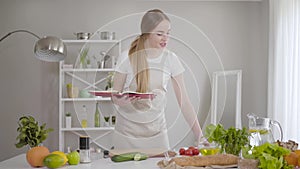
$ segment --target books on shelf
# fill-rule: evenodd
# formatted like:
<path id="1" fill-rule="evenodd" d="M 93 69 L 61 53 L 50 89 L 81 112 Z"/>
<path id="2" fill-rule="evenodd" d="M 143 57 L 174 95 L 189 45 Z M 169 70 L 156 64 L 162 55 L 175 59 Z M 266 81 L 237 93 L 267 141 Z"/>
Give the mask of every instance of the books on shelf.
<path id="1" fill-rule="evenodd" d="M 108 90 L 106 91 L 90 91 L 88 92 L 92 94 L 92 95 L 104 97 L 113 97 L 111 96 L 122 97 L 126 96 L 129 97 L 134 97 L 142 99 L 152 99 L 150 100 L 154 99 L 155 95 L 156 94 L 150 93 L 141 93 L 133 91 L 128 91 L 120 92 L 113 90 Z"/>

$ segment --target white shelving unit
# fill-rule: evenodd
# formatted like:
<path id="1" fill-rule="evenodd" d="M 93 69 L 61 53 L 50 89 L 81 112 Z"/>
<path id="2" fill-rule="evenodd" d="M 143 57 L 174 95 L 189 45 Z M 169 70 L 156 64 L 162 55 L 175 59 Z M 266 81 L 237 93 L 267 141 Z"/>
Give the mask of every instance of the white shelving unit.
<path id="1" fill-rule="evenodd" d="M 97 126 L 97 128 L 95 127 L 85 128 L 76 127 L 72 128 L 68 129 L 70 128 L 61 128 L 62 131 L 110 131 L 115 129 L 112 127 L 102 127 L 98 128 Z"/>
<path id="2" fill-rule="evenodd" d="M 76 44 L 81 43 L 119 43 L 119 41 L 117 40 L 63 40 L 63 42 L 69 44 L 74 43 L 78 43 Z"/>
<path id="3" fill-rule="evenodd" d="M 97 72 L 95 71 L 104 72 L 110 72 L 115 70 L 113 69 L 62 69 L 62 72 Z"/>
<path id="4" fill-rule="evenodd" d="M 90 136 L 91 143 L 100 148 L 105 149 L 112 146 L 111 143 L 111 134 L 115 127 L 109 126 L 103 126 L 104 119 L 100 120 L 101 127 L 93 127 L 96 103 L 98 102 L 100 111 L 103 116 L 113 115 L 114 113 L 113 106 L 110 98 L 97 97 L 81 98 L 80 95 L 75 98 L 71 98 L 67 97 L 67 91 L 66 84 L 70 83 L 74 86 L 78 87 L 79 91 L 84 89 L 87 90 L 104 90 L 107 83 L 106 78 L 109 72 L 113 72 L 115 64 L 115 57 L 121 53 L 121 46 L 118 40 L 63 40 L 67 47 L 68 55 L 65 60 L 60 62 L 59 67 L 59 141 L 59 150 L 66 152 L 68 147 L 74 150 L 78 148 L 78 141 L 80 135 Z M 81 69 L 77 68 L 77 60 L 82 49 L 88 47 L 89 49 L 90 57 L 95 59 L 91 62 L 95 63 L 92 68 Z M 111 65 L 109 65 L 104 68 L 98 68 L 97 61 L 102 51 L 104 51 L 111 56 Z M 86 105 L 88 112 L 88 125 L 86 128 L 82 128 L 80 122 L 82 105 Z M 65 123 L 65 116 L 66 112 L 71 112 L 72 116 L 72 124 L 71 128 L 66 128 Z M 63 64 L 72 64 L 74 68 L 64 68 Z"/>

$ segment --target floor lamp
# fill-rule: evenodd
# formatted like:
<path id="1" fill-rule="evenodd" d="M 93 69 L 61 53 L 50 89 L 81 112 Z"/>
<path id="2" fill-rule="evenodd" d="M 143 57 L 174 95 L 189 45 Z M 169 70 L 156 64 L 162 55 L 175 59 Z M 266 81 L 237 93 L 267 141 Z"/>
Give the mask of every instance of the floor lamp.
<path id="1" fill-rule="evenodd" d="M 64 60 L 66 56 L 67 52 L 66 47 L 62 40 L 56 37 L 50 36 L 48 36 L 41 38 L 35 34 L 29 31 L 25 30 L 17 30 L 10 32 L 1 38 L 0 41 L 1 42 L 9 36 L 15 33 L 22 32 L 28 33 L 39 39 L 35 44 L 34 51 L 34 53 L 36 57 L 37 58 L 44 61 L 51 62 L 58 62 Z"/>

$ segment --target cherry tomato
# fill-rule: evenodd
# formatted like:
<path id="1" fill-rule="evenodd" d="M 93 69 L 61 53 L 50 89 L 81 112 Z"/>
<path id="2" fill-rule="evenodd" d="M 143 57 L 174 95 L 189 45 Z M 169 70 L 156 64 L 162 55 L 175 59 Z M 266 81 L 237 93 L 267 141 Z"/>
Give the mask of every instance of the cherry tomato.
<path id="1" fill-rule="evenodd" d="M 193 156 L 193 150 L 192 149 L 188 149 L 186 150 L 185 151 L 185 155 L 189 156 Z"/>
<path id="2" fill-rule="evenodd" d="M 185 149 L 184 148 L 180 148 L 179 151 L 180 156 L 181 155 L 185 155 Z"/>
<path id="3" fill-rule="evenodd" d="M 195 147 L 191 146 L 187 149 L 192 149 L 190 150 L 197 149 Z"/>
<path id="4" fill-rule="evenodd" d="M 192 150 L 193 154 L 194 155 L 199 155 L 199 150 L 198 149 L 194 149 Z"/>

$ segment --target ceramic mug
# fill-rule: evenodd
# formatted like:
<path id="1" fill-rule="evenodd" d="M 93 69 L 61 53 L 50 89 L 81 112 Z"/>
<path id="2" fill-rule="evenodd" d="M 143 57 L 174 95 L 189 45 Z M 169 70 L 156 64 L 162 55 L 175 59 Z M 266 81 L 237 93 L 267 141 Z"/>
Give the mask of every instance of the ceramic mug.
<path id="1" fill-rule="evenodd" d="M 81 90 L 80 91 L 79 96 L 82 98 L 89 98 L 91 96 L 89 92 L 87 91 L 89 90 L 83 89 Z"/>
<path id="2" fill-rule="evenodd" d="M 78 88 L 76 87 L 67 87 L 67 93 L 69 98 L 77 98 L 78 96 Z"/>

